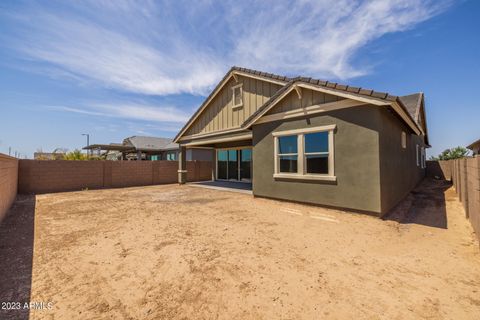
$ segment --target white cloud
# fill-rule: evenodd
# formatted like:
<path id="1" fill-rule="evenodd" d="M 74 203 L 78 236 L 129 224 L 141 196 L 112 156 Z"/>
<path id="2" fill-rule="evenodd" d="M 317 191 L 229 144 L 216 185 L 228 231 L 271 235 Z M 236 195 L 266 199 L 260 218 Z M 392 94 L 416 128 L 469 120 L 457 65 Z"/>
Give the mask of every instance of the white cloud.
<path id="1" fill-rule="evenodd" d="M 120 118 L 134 120 L 149 121 L 155 123 L 166 123 L 168 127 L 178 127 L 174 125 L 185 123 L 190 116 L 174 107 L 166 106 L 153 106 L 137 104 L 121 104 L 99 104 L 95 103 L 87 105 L 82 105 L 77 107 L 63 106 L 46 106 L 46 108 L 51 110 L 95 116 Z"/>
<path id="2" fill-rule="evenodd" d="M 389 33 L 402 31 L 415 27 L 418 23 L 426 20 L 442 11 L 449 4 L 445 1 L 389 0 L 355 1 L 346 0 L 332 1 L 304 1 L 299 5 L 295 5 L 278 2 L 270 9 L 258 10 L 248 25 L 239 32 L 237 44 L 233 52 L 236 61 L 262 69 L 304 73 L 317 76 L 345 79 L 361 75 L 367 72 L 369 66 L 353 65 L 352 58 L 368 43 Z M 240 23 L 241 15 L 238 19 Z"/>
<path id="3" fill-rule="evenodd" d="M 70 74 L 109 88 L 142 94 L 161 95 L 184 93 L 206 95 L 232 64 L 273 72 L 292 74 L 305 74 L 317 77 L 347 79 L 369 72 L 369 66 L 353 64 L 352 60 L 364 46 L 386 34 L 407 30 L 443 11 L 450 4 L 450 0 L 371 0 L 367 1 L 339 0 L 334 2 L 327 0 L 277 1 L 227 1 L 219 3 L 208 1 L 190 2 L 151 1 L 139 3 L 131 0 L 117 1 L 90 1 L 59 5 L 23 8 L 20 13 L 9 15 L 20 26 L 14 38 L 8 41 L 11 45 L 29 59 L 48 63 Z M 144 115 L 166 117 L 144 110 Z M 131 107 L 126 106 L 125 113 L 136 114 Z"/>

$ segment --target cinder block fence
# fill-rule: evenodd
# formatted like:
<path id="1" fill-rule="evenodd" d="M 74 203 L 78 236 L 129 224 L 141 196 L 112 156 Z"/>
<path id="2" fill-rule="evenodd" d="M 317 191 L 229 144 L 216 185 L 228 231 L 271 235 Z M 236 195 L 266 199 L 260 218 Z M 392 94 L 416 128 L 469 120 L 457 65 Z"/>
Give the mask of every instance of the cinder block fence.
<path id="1" fill-rule="evenodd" d="M 44 193 L 106 188 L 141 186 L 176 183 L 178 178 L 177 172 L 178 168 L 178 161 L 70 161 L 56 160 L 52 161 L 32 160 L 21 160 L 0 154 L 0 222 L 13 202 L 17 193 Z M 212 161 L 187 161 L 187 182 L 212 180 Z"/>
<path id="2" fill-rule="evenodd" d="M 87 189 L 111 188 L 176 183 L 177 179 L 178 162 L 174 161 L 69 161 L 59 160 L 53 161 L 31 160 L 19 160 L 19 174 L 18 193 L 43 193 L 69 191 Z M 189 161 L 187 165 L 188 175 L 188 181 L 195 181 L 210 180 L 212 176 L 212 166 L 210 161 Z"/>
<path id="3" fill-rule="evenodd" d="M 452 182 L 455 190 L 465 210 L 466 216 L 471 223 L 480 241 L 480 156 L 471 158 L 466 158 L 447 161 L 427 161 L 427 175 L 434 177 L 439 177 Z"/>
<path id="4" fill-rule="evenodd" d="M 12 204 L 15 199 L 17 193 L 18 173 L 18 160 L 15 158 L 0 154 L 0 221 L 1 221 Z"/>

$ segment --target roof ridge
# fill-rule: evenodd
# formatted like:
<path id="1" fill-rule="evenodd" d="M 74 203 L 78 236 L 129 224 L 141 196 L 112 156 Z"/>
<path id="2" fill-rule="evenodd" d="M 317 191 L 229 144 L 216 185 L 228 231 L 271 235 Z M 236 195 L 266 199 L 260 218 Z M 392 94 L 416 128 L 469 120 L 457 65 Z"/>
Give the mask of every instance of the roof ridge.
<path id="1" fill-rule="evenodd" d="M 174 142 L 187 127 L 192 119 L 196 116 L 205 105 L 205 104 L 224 81 L 232 72 L 237 71 L 263 77 L 287 82 L 271 97 L 255 112 L 249 117 L 246 120 L 242 126 L 253 116 L 263 109 L 262 107 L 267 105 L 293 84 L 293 83 L 298 82 L 319 86 L 338 91 L 346 92 L 350 94 L 395 102 L 399 104 L 401 108 L 405 110 L 410 118 L 417 124 L 416 120 L 399 96 L 393 95 L 387 92 L 376 91 L 374 90 L 361 87 L 357 87 L 326 80 L 317 79 L 309 77 L 298 76 L 294 77 L 289 77 L 247 68 L 233 65 L 216 87 L 204 101 L 197 110 L 178 133 L 174 139 Z"/>

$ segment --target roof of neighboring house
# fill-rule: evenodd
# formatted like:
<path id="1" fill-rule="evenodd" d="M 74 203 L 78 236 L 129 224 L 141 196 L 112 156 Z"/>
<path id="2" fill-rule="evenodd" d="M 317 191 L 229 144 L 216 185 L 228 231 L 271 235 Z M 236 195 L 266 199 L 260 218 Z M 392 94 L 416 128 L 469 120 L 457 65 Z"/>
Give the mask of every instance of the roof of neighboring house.
<path id="1" fill-rule="evenodd" d="M 144 136 L 133 136 L 124 139 L 122 143 L 98 144 L 93 144 L 83 148 L 84 149 L 99 149 L 104 150 L 131 151 L 155 151 L 174 150 L 179 148 L 179 144 L 173 143 L 171 138 L 152 137 Z"/>
<path id="2" fill-rule="evenodd" d="M 246 119 L 242 125 L 243 127 L 269 107 L 271 103 L 284 92 L 291 88 L 294 84 L 303 83 L 315 86 L 326 88 L 330 90 L 342 92 L 361 97 L 366 97 L 387 102 L 395 102 L 406 111 L 407 115 L 413 120 L 415 124 L 425 132 L 427 131 L 418 120 L 419 109 L 421 108 L 421 102 L 423 98 L 423 93 L 417 93 L 401 97 L 384 92 L 375 91 L 371 89 L 368 89 L 341 84 L 334 82 L 304 77 L 295 77 L 293 78 L 259 71 L 251 69 L 233 66 L 226 74 L 190 119 L 179 132 L 174 139 L 175 142 L 192 122 L 195 118 L 203 109 L 210 99 L 222 85 L 226 79 L 230 77 L 231 73 L 237 71 L 250 74 L 257 76 L 285 82 L 282 88 L 280 89 L 255 112 L 250 117 Z"/>
<path id="3" fill-rule="evenodd" d="M 476 146 L 479 147 L 480 147 L 480 139 L 479 139 L 467 146 L 468 149 L 473 150 Z"/>
<path id="4" fill-rule="evenodd" d="M 153 137 L 143 136 L 133 136 L 125 139 L 123 144 L 129 144 L 133 146 L 137 150 L 147 151 L 154 150 L 163 150 L 167 146 L 171 147 L 172 139 L 168 138 Z"/>
<path id="5" fill-rule="evenodd" d="M 112 143 L 108 144 L 92 144 L 82 148 L 85 150 L 93 150 L 98 149 L 103 150 L 122 151 L 126 151 L 131 149 L 132 148 L 131 146 L 127 146 L 119 143 Z"/>

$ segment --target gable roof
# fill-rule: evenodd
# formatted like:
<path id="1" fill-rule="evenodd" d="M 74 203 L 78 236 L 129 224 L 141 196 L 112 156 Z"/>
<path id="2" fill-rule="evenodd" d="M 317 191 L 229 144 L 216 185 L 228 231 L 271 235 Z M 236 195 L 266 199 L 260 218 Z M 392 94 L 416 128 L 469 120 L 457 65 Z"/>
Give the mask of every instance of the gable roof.
<path id="1" fill-rule="evenodd" d="M 478 145 L 480 145 L 480 139 L 478 139 L 478 140 L 474 142 L 467 146 L 468 149 L 472 150 Z"/>
<path id="2" fill-rule="evenodd" d="M 416 93 L 399 97 L 399 98 L 405 106 L 407 110 L 414 120 L 418 123 L 420 117 L 419 116 L 423 97 L 423 93 L 419 92 L 421 93 Z"/>
<path id="3" fill-rule="evenodd" d="M 339 94 L 350 97 L 354 99 L 356 97 L 363 100 L 367 99 L 376 104 L 383 104 L 388 105 L 394 103 L 400 107 L 409 119 L 418 130 L 426 134 L 426 128 L 419 121 L 419 114 L 423 99 L 423 93 L 417 93 L 400 97 L 392 94 L 359 87 L 350 86 L 329 81 L 304 77 L 296 77 L 292 78 L 234 66 L 230 70 L 219 83 L 209 96 L 180 131 L 174 139 L 176 142 L 186 130 L 203 110 L 210 100 L 226 82 L 235 71 L 267 79 L 283 81 L 284 85 L 272 96 L 256 111 L 243 122 L 241 128 L 248 128 L 258 116 L 265 113 L 281 95 L 293 88 L 296 85 L 302 84 L 324 89 L 334 94 Z"/>
<path id="4" fill-rule="evenodd" d="M 285 85 L 290 79 L 288 77 L 270 73 L 262 72 L 256 70 L 233 66 L 225 75 L 197 110 L 182 128 L 173 140 L 175 142 L 184 133 L 213 98 L 233 75 L 235 73 L 242 75 L 251 76 L 263 79 L 267 81 L 273 81 L 281 85 Z"/>
<path id="5" fill-rule="evenodd" d="M 415 111 L 412 115 L 406 107 L 400 97 L 383 92 L 340 84 L 334 82 L 302 77 L 297 77 L 291 79 L 287 84 L 278 91 L 243 123 L 242 127 L 247 128 L 254 123 L 259 116 L 266 113 L 278 100 L 283 94 L 288 92 L 297 85 L 305 84 L 314 89 L 316 88 L 320 90 L 327 91 L 331 94 L 338 95 L 353 99 L 358 99 L 379 105 L 390 105 L 395 102 L 403 111 L 405 115 L 410 121 L 417 130 L 425 132 L 415 119 Z"/>

